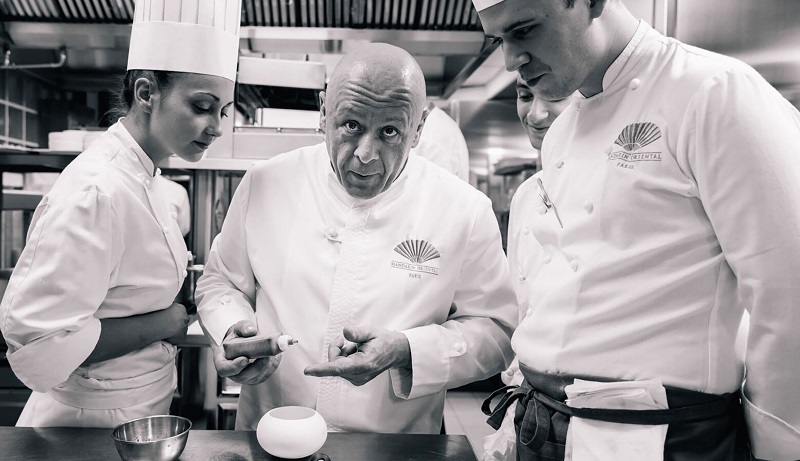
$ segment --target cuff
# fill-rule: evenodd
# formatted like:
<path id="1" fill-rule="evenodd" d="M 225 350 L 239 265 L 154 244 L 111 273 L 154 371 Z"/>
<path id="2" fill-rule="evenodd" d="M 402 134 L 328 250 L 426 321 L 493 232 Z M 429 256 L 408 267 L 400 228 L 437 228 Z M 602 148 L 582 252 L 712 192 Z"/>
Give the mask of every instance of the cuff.
<path id="1" fill-rule="evenodd" d="M 395 396 L 402 399 L 408 399 L 411 392 L 413 381 L 413 371 L 403 368 L 393 368 L 389 370 L 390 379 Z"/>
<path id="2" fill-rule="evenodd" d="M 71 373 L 80 366 L 93 351 L 99 339 L 101 328 L 101 324 L 99 319 L 92 317 L 84 327 L 76 331 L 62 331 L 52 336 L 37 340 L 26 345 L 7 355 L 8 360 L 16 376 L 28 387 L 34 391 L 44 393 L 67 380 Z"/>
<path id="3" fill-rule="evenodd" d="M 779 418 L 755 406 L 747 397 L 743 390 L 742 395 L 744 414 L 748 429 L 752 453 L 756 458 L 777 461 L 794 461 L 800 459 L 800 431 Z"/>
<path id="4" fill-rule="evenodd" d="M 217 347 L 220 345 L 230 327 L 242 320 L 249 320 L 258 325 L 255 313 L 249 305 L 245 307 L 232 302 L 229 295 L 222 295 L 218 300 L 209 300 L 207 305 L 197 307 L 201 325 L 203 329 Z M 216 304 L 216 308 L 211 309 L 207 306 L 212 303 Z"/>
<path id="5" fill-rule="evenodd" d="M 401 331 L 408 338 L 412 359 L 412 386 L 407 399 L 434 394 L 445 390 L 450 376 L 450 358 L 464 354 L 466 350 L 466 343 L 461 334 L 447 329 L 439 325 L 434 324 Z"/>

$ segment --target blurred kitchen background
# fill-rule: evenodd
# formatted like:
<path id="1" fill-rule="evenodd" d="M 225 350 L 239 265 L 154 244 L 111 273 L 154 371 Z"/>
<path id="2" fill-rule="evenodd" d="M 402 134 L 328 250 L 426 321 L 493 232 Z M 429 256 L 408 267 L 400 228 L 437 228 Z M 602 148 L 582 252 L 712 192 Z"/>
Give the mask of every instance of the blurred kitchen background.
<path id="1" fill-rule="evenodd" d="M 202 269 L 210 243 L 219 229 L 232 194 L 245 169 L 255 162 L 322 139 L 318 129 L 317 96 L 331 70 L 343 53 L 373 40 L 402 46 L 417 58 L 426 76 L 428 98 L 459 123 L 469 148 L 470 183 L 491 198 L 501 229 L 505 229 L 510 198 L 517 186 L 538 167 L 538 153 L 531 148 L 516 116 L 514 76 L 505 71 L 501 51 L 485 39 L 470 0 L 243 0 L 242 35 L 235 117 L 225 118 L 226 134 L 212 145 L 205 159 L 194 165 L 172 158 L 163 174 L 187 188 L 191 201 L 192 228 L 185 238 L 195 255 L 193 270 L 180 297 L 191 307 L 193 282 Z M 2 184 L 0 231 L 0 292 L 21 252 L 32 211 L 62 169 L 111 122 L 112 92 L 125 70 L 134 0 L 0 0 L 0 168 Z M 624 0 L 627 8 L 661 32 L 701 47 L 742 59 L 754 67 L 792 103 L 800 107 L 800 0 Z M 173 410 L 201 421 L 209 428 L 231 428 L 235 413 L 236 385 L 216 377 L 198 328 L 181 352 L 181 382 Z M 497 378 L 450 393 L 445 425 L 450 433 L 467 433 L 478 448 L 480 435 L 490 432 L 474 402 L 500 383 Z M 0 425 L 13 425 L 28 395 L 3 358 L 0 362 Z M 4 357 L 5 345 L 0 341 L 0 357 Z"/>

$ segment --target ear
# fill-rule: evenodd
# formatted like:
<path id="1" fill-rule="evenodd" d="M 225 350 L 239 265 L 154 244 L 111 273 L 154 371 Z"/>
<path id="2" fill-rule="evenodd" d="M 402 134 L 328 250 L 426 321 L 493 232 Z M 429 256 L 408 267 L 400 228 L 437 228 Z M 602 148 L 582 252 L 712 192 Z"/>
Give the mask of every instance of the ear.
<path id="1" fill-rule="evenodd" d="M 421 138 L 422 131 L 427 117 L 430 113 L 431 108 L 427 107 L 423 111 L 421 119 L 417 127 L 415 132 L 415 136 L 414 140 L 412 144 L 412 148 L 415 148 L 418 144 Z"/>
<path id="2" fill-rule="evenodd" d="M 133 105 L 137 106 L 144 112 L 150 114 L 152 111 L 154 101 L 158 91 L 155 83 L 144 77 L 140 77 L 134 82 Z"/>
<path id="3" fill-rule="evenodd" d="M 323 133 L 325 132 L 326 108 L 325 104 L 326 94 L 324 90 L 319 93 L 320 113 L 320 117 L 319 122 L 320 128 Z"/>
<path id="4" fill-rule="evenodd" d="M 599 18 L 603 13 L 606 8 L 610 2 L 610 0 L 589 0 L 589 9 L 592 20 L 593 19 Z"/>

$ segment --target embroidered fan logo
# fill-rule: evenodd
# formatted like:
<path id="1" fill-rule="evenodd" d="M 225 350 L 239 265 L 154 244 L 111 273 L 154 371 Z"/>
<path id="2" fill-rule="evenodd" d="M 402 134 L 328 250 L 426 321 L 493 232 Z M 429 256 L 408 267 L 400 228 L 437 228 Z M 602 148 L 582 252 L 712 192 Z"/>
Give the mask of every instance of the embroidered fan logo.
<path id="1" fill-rule="evenodd" d="M 654 161 L 661 162 L 661 151 L 655 151 L 651 149 L 643 149 L 662 137 L 661 131 L 655 123 L 647 122 L 630 124 L 624 128 L 613 144 L 621 149 L 612 148 L 608 154 L 608 161 L 617 161 L 617 166 L 628 169 L 634 169 L 633 163 L 647 161 L 652 162 Z"/>
<path id="2" fill-rule="evenodd" d="M 410 262 L 397 261 L 393 260 L 391 263 L 391 267 L 417 273 L 423 273 L 438 275 L 439 268 L 422 264 L 440 258 L 440 254 L 434 246 L 425 240 L 405 240 L 397 245 L 393 250 Z M 412 278 L 420 278 L 419 274 Z"/>

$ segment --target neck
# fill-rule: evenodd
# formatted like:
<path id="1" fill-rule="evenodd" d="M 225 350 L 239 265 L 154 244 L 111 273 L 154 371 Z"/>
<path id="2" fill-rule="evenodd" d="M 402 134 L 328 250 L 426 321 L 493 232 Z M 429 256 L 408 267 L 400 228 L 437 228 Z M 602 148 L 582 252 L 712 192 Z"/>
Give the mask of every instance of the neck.
<path id="1" fill-rule="evenodd" d="M 148 121 L 141 114 L 133 113 L 127 116 L 121 122 L 126 129 L 145 153 L 153 162 L 154 166 L 154 171 L 150 173 L 155 175 L 155 168 L 159 167 L 160 163 L 170 156 L 170 153 L 158 148 L 155 142 L 149 134 L 149 130 L 147 125 Z"/>
<path id="2" fill-rule="evenodd" d="M 603 34 L 607 39 L 602 57 L 597 64 L 587 80 L 585 85 L 579 89 L 582 95 L 587 98 L 603 92 L 603 79 L 607 70 L 619 56 L 631 40 L 637 29 L 639 22 L 621 3 L 618 3 L 604 12 L 600 26 L 604 30 Z"/>

